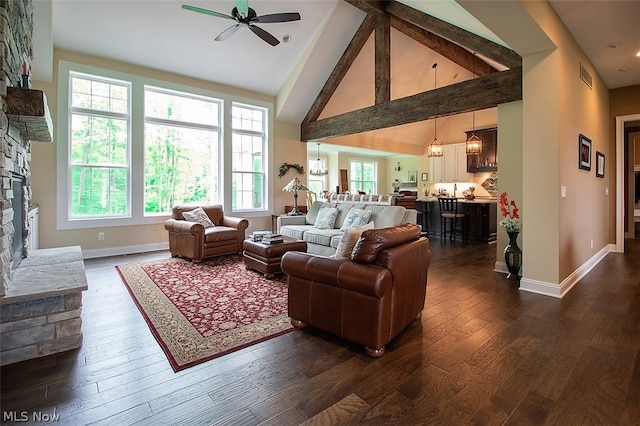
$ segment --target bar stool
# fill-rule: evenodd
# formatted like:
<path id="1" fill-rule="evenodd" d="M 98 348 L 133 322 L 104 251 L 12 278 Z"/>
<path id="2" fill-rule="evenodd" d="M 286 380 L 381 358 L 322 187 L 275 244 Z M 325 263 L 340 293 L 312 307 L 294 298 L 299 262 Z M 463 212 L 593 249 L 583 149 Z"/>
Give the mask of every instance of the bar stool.
<path id="1" fill-rule="evenodd" d="M 458 211 L 458 199 L 451 197 L 438 197 L 441 220 L 441 240 L 446 239 L 447 233 L 447 228 L 449 229 L 450 239 L 455 242 L 456 233 L 460 233 L 464 240 L 466 240 L 466 225 L 465 214 Z"/>

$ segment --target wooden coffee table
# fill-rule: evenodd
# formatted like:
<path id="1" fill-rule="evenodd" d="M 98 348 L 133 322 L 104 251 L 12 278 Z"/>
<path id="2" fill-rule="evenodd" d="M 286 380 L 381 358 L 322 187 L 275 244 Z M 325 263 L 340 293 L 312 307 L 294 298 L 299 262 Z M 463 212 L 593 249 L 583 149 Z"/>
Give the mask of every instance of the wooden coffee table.
<path id="1" fill-rule="evenodd" d="M 281 259 L 284 254 L 289 251 L 295 251 L 306 252 L 308 244 L 304 241 L 284 236 L 284 242 L 273 244 L 266 244 L 248 239 L 243 242 L 243 260 L 247 269 L 251 268 L 264 274 L 266 279 L 272 279 L 274 274 L 281 273 Z"/>

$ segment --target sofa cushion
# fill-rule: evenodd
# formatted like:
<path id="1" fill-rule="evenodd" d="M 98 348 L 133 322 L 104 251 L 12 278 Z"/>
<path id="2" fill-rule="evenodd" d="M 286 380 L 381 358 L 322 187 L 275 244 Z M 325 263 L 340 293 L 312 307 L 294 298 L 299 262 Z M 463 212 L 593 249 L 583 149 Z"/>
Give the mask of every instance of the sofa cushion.
<path id="1" fill-rule="evenodd" d="M 308 225 L 312 225 L 315 223 L 318 213 L 322 207 L 326 205 L 326 203 L 321 201 L 315 201 L 310 208 L 307 213 L 305 218 Z"/>
<path id="2" fill-rule="evenodd" d="M 351 254 L 353 250 L 362 233 L 366 230 L 370 229 L 374 229 L 374 222 L 370 222 L 360 227 L 350 226 L 346 228 L 339 244 L 336 249 L 335 258 L 341 260 L 347 260 L 351 258 Z"/>
<path id="3" fill-rule="evenodd" d="M 238 237 L 238 231 L 237 229 L 224 226 L 213 226 L 211 227 L 205 228 L 204 240 L 205 244 L 207 244 L 225 241 L 237 241 Z"/>
<path id="4" fill-rule="evenodd" d="M 403 221 L 406 211 L 405 207 L 399 206 L 391 206 L 369 205 L 365 208 L 371 211 L 371 218 L 370 220 L 376 223 L 377 228 L 384 228 L 396 226 L 403 223 Z"/>
<path id="5" fill-rule="evenodd" d="M 349 227 L 360 227 L 367 224 L 369 222 L 371 215 L 371 210 L 361 209 L 352 207 L 343 221 L 340 230 L 345 231 Z"/>
<path id="6" fill-rule="evenodd" d="M 286 225 L 279 228 L 279 233 L 286 236 L 300 240 L 302 240 L 304 234 L 306 230 L 312 229 L 312 225 Z"/>
<path id="7" fill-rule="evenodd" d="M 374 263 L 382 250 L 416 239 L 420 236 L 420 227 L 414 224 L 407 223 L 402 225 L 388 228 L 367 230 L 363 232 L 352 252 L 351 260 L 358 263 Z"/>
<path id="8" fill-rule="evenodd" d="M 330 246 L 332 238 L 337 235 L 342 235 L 342 231 L 334 228 L 326 229 L 320 229 L 313 227 L 308 227 L 304 233 L 302 239 L 308 243 L 320 245 L 325 246 Z"/>
<path id="9" fill-rule="evenodd" d="M 183 211 L 182 216 L 188 221 L 198 223 L 202 225 L 206 228 L 215 226 L 203 209 L 200 207 L 198 207 L 193 210 L 189 211 Z"/>
<path id="10" fill-rule="evenodd" d="M 341 227 L 344 221 L 351 210 L 353 208 L 359 209 L 363 209 L 365 205 L 364 204 L 342 203 L 333 204 L 338 208 L 338 213 L 334 227 L 339 228 Z"/>
<path id="11" fill-rule="evenodd" d="M 316 220 L 313 226 L 319 229 L 333 229 L 338 213 L 338 208 L 326 205 L 319 210 Z"/>

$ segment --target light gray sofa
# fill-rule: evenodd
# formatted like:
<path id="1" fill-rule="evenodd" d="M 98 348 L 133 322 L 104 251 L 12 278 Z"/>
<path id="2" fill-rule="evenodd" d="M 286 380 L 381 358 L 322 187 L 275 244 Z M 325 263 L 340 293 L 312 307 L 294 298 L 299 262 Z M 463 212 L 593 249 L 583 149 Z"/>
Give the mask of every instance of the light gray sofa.
<path id="1" fill-rule="evenodd" d="M 349 202 L 330 203 L 322 201 L 315 201 L 305 216 L 280 216 L 277 220 L 277 232 L 283 235 L 302 240 L 307 241 L 307 252 L 323 256 L 330 256 L 334 255 L 344 232 L 340 230 L 347 215 L 352 207 L 371 210 L 371 217 L 370 222 L 374 223 L 374 228 L 384 228 L 396 226 L 406 223 L 416 224 L 417 216 L 417 211 L 413 209 L 407 209 L 401 206 L 383 205 L 371 203 Z M 313 227 L 319 210 L 326 205 L 338 207 L 338 214 L 333 229 L 320 229 Z"/>

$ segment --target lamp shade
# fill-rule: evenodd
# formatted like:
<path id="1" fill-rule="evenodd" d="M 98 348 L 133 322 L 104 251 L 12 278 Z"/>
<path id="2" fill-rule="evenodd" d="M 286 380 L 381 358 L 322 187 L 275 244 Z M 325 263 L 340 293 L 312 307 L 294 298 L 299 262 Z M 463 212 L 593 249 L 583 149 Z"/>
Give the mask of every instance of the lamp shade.
<path id="1" fill-rule="evenodd" d="M 283 188 L 283 191 L 293 192 L 302 191 L 309 191 L 309 190 L 297 177 L 293 179 Z"/>

